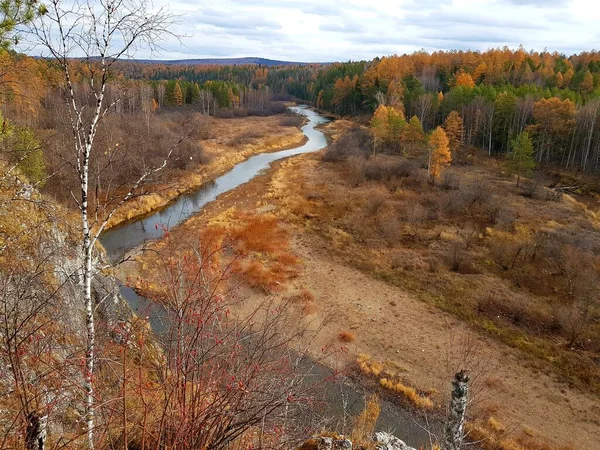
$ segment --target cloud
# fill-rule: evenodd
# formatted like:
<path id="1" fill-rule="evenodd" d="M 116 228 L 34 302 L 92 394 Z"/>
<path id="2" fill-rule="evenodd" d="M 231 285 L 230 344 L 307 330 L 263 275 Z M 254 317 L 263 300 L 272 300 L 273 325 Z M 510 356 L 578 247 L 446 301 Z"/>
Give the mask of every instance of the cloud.
<path id="1" fill-rule="evenodd" d="M 177 39 L 170 38 L 161 46 L 167 50 L 160 57 L 165 59 L 178 58 L 227 57 L 254 56 L 299 61 L 367 60 L 377 56 L 407 53 L 422 49 L 429 51 L 458 49 L 486 50 L 491 47 L 517 47 L 522 44 L 528 49 L 541 50 L 545 48 L 569 54 L 591 49 L 598 45 L 597 24 L 600 20 L 600 7 L 587 0 L 416 0 L 218 0 L 154 0 L 155 7 L 166 6 L 180 17 L 180 22 L 172 31 L 177 35 L 185 35 L 181 45 Z M 140 50 L 135 56 L 142 58 L 149 56 Z"/>

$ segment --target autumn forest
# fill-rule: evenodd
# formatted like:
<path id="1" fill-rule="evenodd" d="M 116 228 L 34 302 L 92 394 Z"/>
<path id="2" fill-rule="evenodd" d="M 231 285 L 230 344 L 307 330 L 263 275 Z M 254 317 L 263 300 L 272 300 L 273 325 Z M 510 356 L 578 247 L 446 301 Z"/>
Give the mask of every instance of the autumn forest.
<path id="1" fill-rule="evenodd" d="M 61 0 L 0 0 L 0 449 L 201 450 L 273 449 L 318 450 L 580 450 L 600 442 L 600 51 L 569 53 L 500 45 L 481 50 L 423 50 L 336 62 L 286 62 L 255 58 L 168 61 L 136 58 L 136 53 L 155 55 L 170 38 L 178 40 L 178 16 L 145 0 L 110 0 L 68 3 Z M 203 7 L 198 24 L 256 37 L 274 28 L 272 40 L 292 27 L 277 28 L 262 12 L 247 17 Z M 302 11 L 312 17 L 332 17 L 324 2 Z M 345 33 L 362 26 L 319 25 L 324 33 Z"/>

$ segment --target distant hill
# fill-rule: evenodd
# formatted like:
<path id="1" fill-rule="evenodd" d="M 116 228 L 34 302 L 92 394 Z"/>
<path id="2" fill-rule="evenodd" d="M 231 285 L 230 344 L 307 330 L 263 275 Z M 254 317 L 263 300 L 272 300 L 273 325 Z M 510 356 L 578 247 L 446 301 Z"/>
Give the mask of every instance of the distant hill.
<path id="1" fill-rule="evenodd" d="M 310 63 L 302 62 L 297 62 L 278 60 L 274 60 L 257 57 L 245 57 L 241 58 L 218 58 L 196 59 L 170 60 L 151 60 L 137 59 L 136 62 L 147 63 L 161 63 L 171 65 L 258 65 L 267 66 L 298 65 L 305 65 Z"/>

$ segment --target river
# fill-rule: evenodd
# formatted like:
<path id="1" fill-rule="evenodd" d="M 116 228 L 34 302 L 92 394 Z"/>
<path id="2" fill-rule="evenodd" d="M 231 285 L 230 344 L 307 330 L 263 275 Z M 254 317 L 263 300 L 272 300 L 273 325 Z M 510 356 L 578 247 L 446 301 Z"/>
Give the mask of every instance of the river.
<path id="1" fill-rule="evenodd" d="M 272 162 L 296 155 L 317 151 L 327 146 L 326 136 L 316 127 L 331 120 L 304 106 L 289 108 L 298 114 L 304 115 L 309 121 L 301 128 L 307 139 L 304 145 L 292 149 L 256 155 L 235 166 L 228 172 L 211 182 L 192 192 L 184 194 L 165 207 L 142 217 L 112 228 L 103 234 L 100 239 L 111 261 L 118 261 L 130 250 L 140 246 L 147 241 L 159 238 L 164 234 L 163 227 L 173 228 L 194 214 L 200 212 L 205 205 L 217 199 L 219 195 L 236 188 L 268 169 Z M 338 377 L 338 381 L 327 386 L 320 395 L 324 409 L 319 413 L 332 418 L 332 427 L 340 423 L 340 417 L 359 414 L 364 407 L 367 392 L 358 384 Z M 410 412 L 386 400 L 382 400 L 380 417 L 377 426 L 377 430 L 393 432 L 408 444 L 417 448 L 422 445 L 429 444 L 429 435 L 417 423 Z M 140 296 L 127 286 L 121 286 L 121 294 L 135 313 L 142 317 L 147 317 L 154 332 L 161 335 L 168 323 L 164 309 L 150 300 Z M 331 369 L 321 364 L 310 364 L 313 368 L 311 374 L 313 380 L 326 379 L 331 377 Z"/>

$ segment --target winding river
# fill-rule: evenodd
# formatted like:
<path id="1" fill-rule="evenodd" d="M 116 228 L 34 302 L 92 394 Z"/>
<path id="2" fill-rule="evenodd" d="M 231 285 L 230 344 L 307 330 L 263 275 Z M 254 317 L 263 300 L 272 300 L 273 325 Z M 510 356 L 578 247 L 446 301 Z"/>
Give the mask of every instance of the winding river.
<path id="1" fill-rule="evenodd" d="M 301 128 L 307 139 L 305 144 L 296 148 L 270 153 L 264 153 L 254 156 L 235 166 L 228 172 L 211 182 L 194 191 L 182 195 L 165 207 L 142 217 L 110 229 L 101 236 L 100 241 L 106 250 L 111 261 L 115 261 L 124 256 L 126 252 L 142 244 L 146 241 L 159 238 L 163 233 L 163 227 L 172 228 L 181 223 L 194 214 L 202 210 L 205 205 L 215 200 L 219 195 L 229 191 L 249 181 L 269 167 L 272 162 L 288 157 L 305 153 L 317 151 L 325 147 L 327 142 L 324 134 L 315 127 L 331 120 L 303 106 L 297 106 L 289 109 L 308 118 L 308 123 Z"/>
<path id="2" fill-rule="evenodd" d="M 163 233 L 163 227 L 173 228 L 191 216 L 201 211 L 204 206 L 217 199 L 219 195 L 229 191 L 249 181 L 269 168 L 272 162 L 303 153 L 314 152 L 326 147 L 327 143 L 325 135 L 315 127 L 331 120 L 304 106 L 297 106 L 289 109 L 308 118 L 308 122 L 301 128 L 308 141 L 303 145 L 292 149 L 256 155 L 235 166 L 228 172 L 211 182 L 194 191 L 182 195 L 165 207 L 142 217 L 112 228 L 104 233 L 100 239 L 111 261 L 118 261 L 129 251 L 150 240 L 160 238 Z M 341 380 L 323 389 L 321 399 L 326 408 L 322 413 L 335 418 L 332 422 L 333 427 L 349 414 L 356 415 L 364 408 L 366 393 L 362 387 L 348 381 Z M 429 435 L 415 421 L 411 413 L 384 399 L 381 403 L 381 413 L 376 429 L 394 432 L 408 444 L 417 448 L 421 445 L 429 443 Z M 165 312 L 160 306 L 141 296 L 127 286 L 121 286 L 121 295 L 139 316 L 146 317 L 155 333 L 162 334 L 168 325 Z M 311 376 L 315 381 L 331 377 L 331 371 L 327 366 L 310 364 L 312 368 Z"/>

